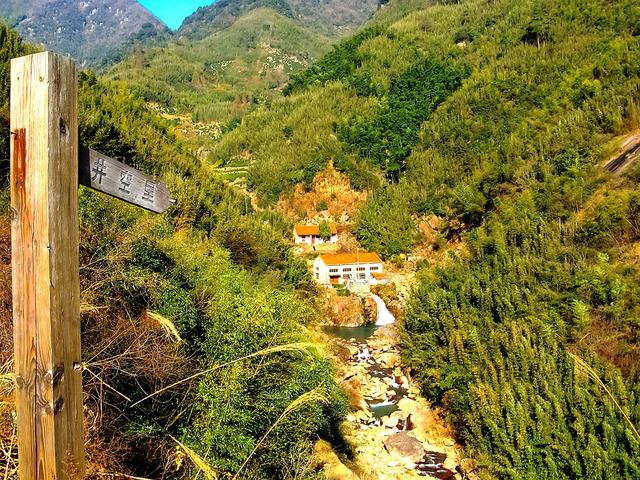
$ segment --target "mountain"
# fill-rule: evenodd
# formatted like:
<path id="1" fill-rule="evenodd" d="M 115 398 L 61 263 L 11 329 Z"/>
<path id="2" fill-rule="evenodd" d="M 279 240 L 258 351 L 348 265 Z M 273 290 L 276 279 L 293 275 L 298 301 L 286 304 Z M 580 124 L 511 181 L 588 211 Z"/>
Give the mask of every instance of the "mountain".
<path id="1" fill-rule="evenodd" d="M 640 106 L 640 15 L 637 0 L 495 0 L 436 1 L 392 0 L 363 31 L 340 43 L 308 69 L 293 77 L 284 95 L 244 117 L 238 127 L 222 136 L 210 156 L 222 165 L 248 164 L 248 184 L 264 209 L 288 203 L 297 219 L 309 215 L 296 199 L 332 164 L 368 196 L 350 227 L 364 249 L 377 251 L 400 268 L 416 273 L 402 334 L 403 358 L 427 396 L 440 407 L 455 429 L 478 479 L 640 478 L 640 287 L 640 161 L 632 155 L 620 172 L 605 168 L 610 159 L 639 148 Z M 340 210 L 339 200 L 328 191 L 321 210 Z"/>
<path id="2" fill-rule="evenodd" d="M 352 32 L 368 20 L 379 7 L 378 0 L 349 0 L 344 2 L 307 0 L 224 0 L 207 7 L 199 8 L 196 13 L 186 19 L 173 39 L 153 48 L 133 48 L 127 57 L 109 71 L 109 77 L 124 81 L 150 102 L 158 104 L 161 109 L 170 112 L 190 115 L 194 121 L 226 124 L 280 93 L 291 75 L 308 66 L 342 36 Z"/>
<path id="3" fill-rule="evenodd" d="M 101 65 L 108 56 L 134 39 L 138 43 L 169 33 L 167 27 L 136 1 L 127 0 L 5 0 L 0 3 L 0 17 L 16 29 L 26 41 L 44 45 L 48 48 L 71 56 L 84 65 L 93 66 Z"/>
<path id="4" fill-rule="evenodd" d="M 365 23 L 380 6 L 382 0 L 221 0 L 207 7 L 201 7 L 193 14 L 185 19 L 177 34 L 186 36 L 191 39 L 200 39 L 212 33 L 228 27 L 236 20 L 248 12 L 257 8 L 270 8 L 306 27 L 328 36 L 343 36 L 353 31 Z"/>
<path id="5" fill-rule="evenodd" d="M 300 25 L 293 20 L 267 8 L 258 8 L 248 12 L 226 28 L 201 39 L 191 41 L 182 37 L 161 47 L 137 49 L 122 62 L 111 69 L 108 76 L 124 81 L 143 95 L 148 101 L 159 103 L 163 107 L 191 113 L 196 120 L 227 122 L 280 90 L 287 82 L 290 75 L 310 65 L 312 61 L 328 50 L 331 40 Z"/>

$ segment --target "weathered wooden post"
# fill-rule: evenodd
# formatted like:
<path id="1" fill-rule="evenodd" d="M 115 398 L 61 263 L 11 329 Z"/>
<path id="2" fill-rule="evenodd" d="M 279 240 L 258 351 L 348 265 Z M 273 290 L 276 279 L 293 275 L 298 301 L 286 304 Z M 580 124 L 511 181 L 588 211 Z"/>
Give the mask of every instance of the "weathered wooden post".
<path id="1" fill-rule="evenodd" d="M 11 174 L 13 310 L 19 462 L 19 472 L 21 480 L 68 479 L 82 478 L 84 472 L 84 455 L 79 305 L 78 188 L 78 162 L 77 85 L 75 64 L 73 60 L 47 52 L 11 60 Z"/>
<path id="2" fill-rule="evenodd" d="M 84 456 L 81 353 L 80 349 L 78 183 L 156 213 L 163 213 L 173 202 L 166 184 L 118 161 L 79 145 L 78 137 L 76 68 L 73 60 L 48 52 L 11 60 L 11 155 L 12 259 L 14 339 L 19 468 L 20 480 L 74 480 L 84 477 Z"/>

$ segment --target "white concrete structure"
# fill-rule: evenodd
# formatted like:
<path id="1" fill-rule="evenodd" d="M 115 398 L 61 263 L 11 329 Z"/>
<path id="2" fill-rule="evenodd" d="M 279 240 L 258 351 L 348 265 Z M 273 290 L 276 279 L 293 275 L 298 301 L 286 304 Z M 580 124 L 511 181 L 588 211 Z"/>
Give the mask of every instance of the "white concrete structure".
<path id="1" fill-rule="evenodd" d="M 376 277 L 383 273 L 383 264 L 381 258 L 375 253 L 361 252 L 352 254 L 327 254 L 318 256 L 314 261 L 313 272 L 314 278 L 320 283 L 324 285 L 330 285 L 356 283 L 369 285 L 376 282 Z"/>
<path id="2" fill-rule="evenodd" d="M 331 237 L 326 240 L 321 237 L 319 231 L 319 225 L 297 225 L 294 230 L 294 240 L 296 244 L 307 245 L 336 244 L 338 240 L 337 226 L 331 222 L 329 226 L 331 230 Z"/>

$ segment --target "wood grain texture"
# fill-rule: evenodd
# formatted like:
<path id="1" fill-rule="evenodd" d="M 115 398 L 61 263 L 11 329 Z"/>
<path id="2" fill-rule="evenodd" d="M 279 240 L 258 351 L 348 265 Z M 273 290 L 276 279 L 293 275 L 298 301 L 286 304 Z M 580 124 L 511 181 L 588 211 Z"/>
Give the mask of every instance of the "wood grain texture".
<path id="1" fill-rule="evenodd" d="M 13 212 L 12 227 L 12 262 L 15 360 L 16 366 L 19 464 L 21 480 L 68 479 L 82 478 L 84 470 L 84 447 L 82 427 L 82 382 L 80 364 L 79 277 L 77 188 L 78 166 L 77 86 L 75 65 L 72 60 L 46 52 L 12 60 L 11 83 L 11 204 Z"/>

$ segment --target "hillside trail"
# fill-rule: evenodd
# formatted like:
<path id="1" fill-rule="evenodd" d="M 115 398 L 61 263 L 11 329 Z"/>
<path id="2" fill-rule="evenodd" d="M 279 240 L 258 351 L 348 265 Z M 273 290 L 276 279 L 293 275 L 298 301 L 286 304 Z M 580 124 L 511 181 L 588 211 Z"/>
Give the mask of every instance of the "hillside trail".
<path id="1" fill-rule="evenodd" d="M 453 432 L 427 400 L 421 397 L 419 389 L 402 364 L 399 352 L 399 341 L 394 318 L 380 298 L 373 295 L 378 311 L 376 324 L 358 327 L 328 327 L 326 331 L 331 337 L 339 357 L 338 380 L 348 394 L 351 410 L 343 426 L 343 433 L 346 441 L 352 447 L 355 457 L 348 467 L 340 461 L 335 454 L 331 455 L 328 445 L 318 445 L 321 454 L 326 460 L 324 472 L 328 480 L 389 480 L 433 478 L 440 479 L 461 479 L 461 447 L 455 443 Z"/>

